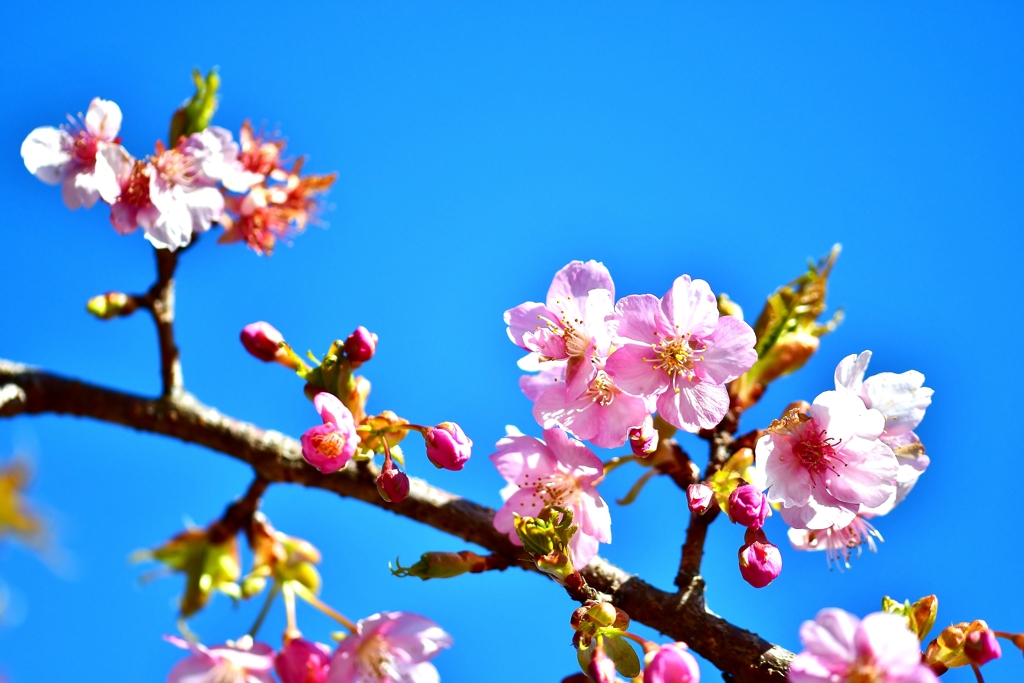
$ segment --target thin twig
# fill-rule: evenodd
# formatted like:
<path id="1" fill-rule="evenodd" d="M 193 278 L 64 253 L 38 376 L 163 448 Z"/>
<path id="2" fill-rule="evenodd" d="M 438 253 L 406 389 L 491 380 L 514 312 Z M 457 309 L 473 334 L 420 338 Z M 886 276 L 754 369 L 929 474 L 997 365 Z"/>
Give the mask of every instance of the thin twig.
<path id="1" fill-rule="evenodd" d="M 718 516 L 720 510 L 716 504 L 701 515 L 692 512 L 690 518 L 681 552 L 679 567 L 674 583 L 680 591 L 686 591 L 692 586 L 695 578 L 699 577 L 708 527 Z M 728 428 L 719 428 L 710 435 L 709 461 L 702 480 L 707 481 L 719 471 L 732 454 L 733 438 Z"/>
<path id="2" fill-rule="evenodd" d="M 145 297 L 146 308 L 151 311 L 157 330 L 161 371 L 162 397 L 175 399 L 184 391 L 184 387 L 179 350 L 176 344 L 174 332 L 175 300 L 175 286 L 174 275 L 177 264 L 178 256 L 176 252 L 165 249 L 155 249 L 157 269 L 157 279 Z"/>

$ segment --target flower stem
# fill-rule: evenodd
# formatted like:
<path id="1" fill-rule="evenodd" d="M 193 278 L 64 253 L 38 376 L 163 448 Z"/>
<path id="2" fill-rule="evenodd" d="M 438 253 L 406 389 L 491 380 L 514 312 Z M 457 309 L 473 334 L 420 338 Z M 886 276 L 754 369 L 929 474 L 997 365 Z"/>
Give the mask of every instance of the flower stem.
<path id="1" fill-rule="evenodd" d="M 249 637 L 255 638 L 265 619 L 269 612 L 271 606 L 278 593 L 281 591 L 280 585 L 276 581 L 269 591 L 267 598 L 248 633 Z"/>
<path id="2" fill-rule="evenodd" d="M 284 582 L 280 588 L 284 602 L 286 613 L 286 620 L 285 641 L 299 637 L 301 633 L 297 627 L 295 612 L 295 599 L 293 589 L 293 582 Z"/>
<path id="3" fill-rule="evenodd" d="M 604 474 L 607 475 L 608 473 L 624 464 L 635 460 L 635 456 L 631 455 L 626 456 L 616 457 L 604 463 Z"/>
<path id="4" fill-rule="evenodd" d="M 304 586 L 297 582 L 289 582 L 291 589 L 297 595 L 314 607 L 337 621 L 352 633 L 357 632 L 356 624 L 323 602 Z"/>

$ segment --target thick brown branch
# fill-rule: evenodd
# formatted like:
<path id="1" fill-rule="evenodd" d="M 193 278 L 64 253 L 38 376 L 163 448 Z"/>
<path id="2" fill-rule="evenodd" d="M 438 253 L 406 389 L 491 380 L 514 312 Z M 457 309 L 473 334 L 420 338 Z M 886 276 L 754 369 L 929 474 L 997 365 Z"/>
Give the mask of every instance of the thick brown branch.
<path id="1" fill-rule="evenodd" d="M 105 421 L 202 445 L 250 464 L 258 475 L 269 482 L 291 482 L 332 491 L 389 510 L 481 546 L 519 566 L 522 550 L 512 545 L 505 534 L 497 532 L 492 525 L 494 511 L 413 478 L 409 498 L 396 506 L 383 501 L 377 492 L 371 467 L 349 467 L 326 477 L 302 461 L 299 442 L 280 433 L 262 429 L 220 414 L 187 394 L 157 399 L 149 399 L 67 379 L 0 359 L 0 386 L 12 385 L 22 389 L 17 398 L 0 405 L 0 416 L 52 413 L 73 415 Z M 729 623 L 705 609 L 703 583 L 699 576 L 677 594 L 663 591 L 599 558 L 595 558 L 581 573 L 588 583 L 635 619 L 656 629 L 674 639 L 684 641 L 739 683 L 781 683 L 793 654 Z"/>

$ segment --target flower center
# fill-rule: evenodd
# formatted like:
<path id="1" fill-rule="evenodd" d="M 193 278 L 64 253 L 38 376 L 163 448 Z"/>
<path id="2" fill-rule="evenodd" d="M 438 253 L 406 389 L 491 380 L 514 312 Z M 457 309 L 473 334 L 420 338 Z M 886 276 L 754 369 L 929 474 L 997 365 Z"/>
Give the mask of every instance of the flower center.
<path id="1" fill-rule="evenodd" d="M 578 495 L 580 490 L 578 483 L 572 476 L 565 472 L 557 471 L 535 476 L 532 481 L 529 474 L 524 475 L 524 482 L 520 488 L 534 488 L 538 497 L 542 500 L 544 505 L 550 505 L 562 507 L 571 507 Z M 534 516 L 540 510 L 527 512 L 524 516 Z M 537 504 L 531 503 L 531 507 Z"/>
<path id="2" fill-rule="evenodd" d="M 177 150 L 172 148 L 158 155 L 153 162 L 161 177 L 174 184 L 181 184 L 190 185 L 195 181 L 198 171 L 194 160 Z"/>
<path id="3" fill-rule="evenodd" d="M 824 430 L 817 431 L 809 429 L 804 432 L 801 439 L 793 446 L 793 453 L 798 457 L 805 469 L 814 474 L 820 474 L 828 469 L 835 471 L 831 461 L 837 459 L 835 449 L 839 442 L 833 438 L 827 437 Z"/>
<path id="4" fill-rule="evenodd" d="M 361 674 L 375 681 L 392 680 L 398 680 L 398 673 L 395 668 L 395 658 L 388 645 L 387 641 L 383 636 L 378 634 L 366 639 L 359 647 L 356 653 L 357 664 Z"/>
<path id="5" fill-rule="evenodd" d="M 98 145 L 96 139 L 84 130 L 76 130 L 73 135 L 73 139 L 68 150 L 75 162 L 84 166 L 90 166 L 95 163 Z"/>
<path id="6" fill-rule="evenodd" d="M 687 380 L 692 380 L 695 376 L 694 370 L 697 361 L 701 361 L 705 359 L 700 353 L 707 350 L 706 344 L 700 343 L 700 348 L 697 348 L 698 341 L 689 339 L 691 334 L 687 333 L 685 337 L 670 339 L 658 344 L 652 345 L 657 356 L 654 360 L 659 363 L 653 368 L 663 370 L 671 377 L 678 373 L 683 374 Z"/>
<path id="7" fill-rule="evenodd" d="M 127 179 L 122 184 L 122 189 L 120 200 L 131 206 L 138 207 L 143 207 L 149 204 L 150 200 L 150 179 L 146 169 L 146 164 L 140 161 L 136 161 Z"/>
<path id="8" fill-rule="evenodd" d="M 884 669 L 880 669 L 876 663 L 870 655 L 861 655 L 853 664 L 847 673 L 846 683 L 885 683 L 887 675 Z"/>
<path id="9" fill-rule="evenodd" d="M 345 444 L 345 440 L 340 431 L 335 430 L 321 434 L 316 434 L 311 437 L 311 442 L 318 452 L 328 458 L 334 458 L 340 455 Z"/>
<path id="10" fill-rule="evenodd" d="M 596 376 L 589 386 L 586 395 L 592 401 L 603 407 L 611 405 L 614 401 L 615 389 L 614 381 L 607 374 L 604 370 L 599 370 Z"/>

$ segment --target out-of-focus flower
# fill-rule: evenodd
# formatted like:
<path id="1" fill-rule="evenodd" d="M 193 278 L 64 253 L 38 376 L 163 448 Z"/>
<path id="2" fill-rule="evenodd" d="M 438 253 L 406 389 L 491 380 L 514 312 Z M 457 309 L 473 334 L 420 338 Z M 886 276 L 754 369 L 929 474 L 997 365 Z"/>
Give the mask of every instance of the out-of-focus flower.
<path id="1" fill-rule="evenodd" d="M 599 638 L 587 668 L 591 680 L 595 683 L 616 683 L 617 680 L 615 663 L 606 653 L 602 642 L 604 638 Z"/>
<path id="2" fill-rule="evenodd" d="M 566 382 L 564 400 L 570 402 L 577 400 L 586 392 L 597 371 L 593 360 L 607 355 L 610 342 L 605 318 L 613 312 L 614 285 L 606 267 L 597 261 L 573 261 L 557 272 L 548 291 L 546 303 L 527 302 L 505 312 L 504 317 L 510 339 L 521 348 L 534 352 L 542 362 L 566 361 Z"/>
<path id="3" fill-rule="evenodd" d="M 320 592 L 321 578 L 316 566 L 321 562 L 321 552 L 311 543 L 303 539 L 287 535 L 275 529 L 261 512 L 257 511 L 252 518 L 247 533 L 253 556 L 252 570 L 243 583 L 243 590 L 248 585 L 254 585 L 257 589 L 245 595 L 252 595 L 262 590 L 263 579 L 271 579 L 277 583 L 298 582 L 314 594 Z M 259 581 L 253 584 L 253 580 Z"/>
<path id="4" fill-rule="evenodd" d="M 800 630 L 800 638 L 805 650 L 797 655 L 792 662 L 788 676 L 789 683 L 839 683 L 867 681 L 890 683 L 937 683 L 937 679 L 930 669 L 922 663 L 918 640 L 900 616 L 882 612 L 868 615 L 862 620 L 840 609 L 831 608 L 820 611 L 815 620 L 804 622 Z"/>
<path id="5" fill-rule="evenodd" d="M 31 511 L 24 496 L 24 491 L 30 481 L 30 471 L 27 463 L 16 459 L 0 467 L 0 541 L 10 534 L 30 543 L 39 543 L 44 538 L 45 530 L 41 520 Z"/>
<path id="6" fill-rule="evenodd" d="M 182 152 L 194 160 L 200 173 L 198 183 L 212 186 L 219 182 L 229 191 L 243 193 L 263 181 L 264 176 L 246 171 L 239 159 L 239 146 L 233 139 L 230 131 L 216 126 L 209 126 L 200 132 L 193 134 L 182 140 L 179 147 Z"/>
<path id="7" fill-rule="evenodd" d="M 714 500 L 714 494 L 711 488 L 703 483 L 689 485 L 687 489 L 687 496 L 688 506 L 691 511 L 696 513 L 702 515 L 709 509 Z"/>
<path id="8" fill-rule="evenodd" d="M 264 643 L 254 642 L 248 635 L 236 641 L 214 646 L 208 648 L 198 643 L 190 643 L 174 636 L 165 636 L 165 640 L 176 646 L 191 651 L 191 656 L 177 663 L 168 675 L 167 683 L 275 683 L 271 672 L 274 668 L 274 650 Z"/>
<path id="9" fill-rule="evenodd" d="M 314 406 L 321 417 L 323 424 L 312 427 L 301 436 L 303 458 L 326 475 L 344 467 L 355 453 L 359 443 L 359 439 L 351 412 L 335 395 L 325 392 L 319 392 L 313 399 Z"/>
<path id="10" fill-rule="evenodd" d="M 756 588 L 762 588 L 768 585 L 781 574 L 782 566 L 782 556 L 777 547 L 769 542 L 761 530 L 748 529 L 745 540 L 745 544 L 739 549 L 738 556 L 741 576 L 752 586 Z"/>
<path id="11" fill-rule="evenodd" d="M 643 675 L 643 683 L 700 683 L 700 670 L 695 658 L 690 654 L 686 645 L 680 642 L 664 644 L 655 652 L 646 665 Z"/>
<path id="12" fill-rule="evenodd" d="M 439 676 L 435 668 L 429 661 L 443 649 L 451 646 L 452 638 L 432 621 L 419 615 L 403 612 L 383 612 L 359 621 L 355 633 L 344 639 L 338 646 L 330 665 L 327 683 L 383 683 L 387 681 L 398 683 L 437 683 Z"/>
<path id="13" fill-rule="evenodd" d="M 931 630 L 937 618 L 938 600 L 935 595 L 929 595 L 918 599 L 912 605 L 909 600 L 899 603 L 888 596 L 884 596 L 882 602 L 883 611 L 903 616 L 906 620 L 909 629 L 918 636 L 919 641 L 923 641 Z"/>
<path id="14" fill-rule="evenodd" d="M 867 546 L 871 552 L 877 552 L 876 540 L 883 541 L 881 534 L 863 517 L 857 515 L 849 524 L 843 527 L 830 526 L 824 529 L 790 529 L 788 533 L 791 544 L 796 550 L 811 551 L 825 550 L 828 565 L 840 568 L 850 568 L 849 559 L 854 552 L 859 556 L 863 547 Z"/>
<path id="15" fill-rule="evenodd" d="M 278 330 L 268 323 L 260 321 L 245 326 L 240 335 L 241 342 L 245 349 L 254 357 L 265 362 L 275 361 L 281 349 L 280 345 L 284 340 L 283 336 Z"/>
<path id="16" fill-rule="evenodd" d="M 768 501 L 782 504 L 781 513 L 786 523 L 795 528 L 822 529 L 832 526 L 843 527 L 851 523 L 862 505 L 870 507 L 883 504 L 894 493 L 898 464 L 891 448 L 878 439 L 884 428 L 884 419 L 879 411 L 866 409 L 860 398 L 845 392 L 828 391 L 819 395 L 805 414 L 795 409 L 773 422 L 765 435 L 758 440 L 755 451 L 758 485 L 768 489 Z"/>
<path id="17" fill-rule="evenodd" d="M 116 193 L 116 180 L 108 167 L 96 163 L 98 153 L 108 146 L 120 149 L 118 134 L 122 119 L 121 110 L 115 102 L 94 98 L 80 124 L 72 120 L 71 127 L 41 127 L 34 129 L 22 143 L 21 154 L 27 169 L 43 182 L 53 185 L 62 184 L 62 198 L 69 209 L 90 208 L 102 196 Z"/>
<path id="18" fill-rule="evenodd" d="M 255 134 L 250 121 L 244 121 L 239 135 L 240 147 L 238 159 L 244 169 L 250 173 L 258 175 L 262 179 L 271 178 L 284 181 L 287 175 L 281 167 L 282 155 L 285 145 L 284 140 L 266 138 L 263 133 Z"/>
<path id="19" fill-rule="evenodd" d="M 326 645 L 309 641 L 301 638 L 295 638 L 288 641 L 275 658 L 275 669 L 282 683 L 326 683 L 328 674 L 331 656 L 330 648 Z"/>
<path id="20" fill-rule="evenodd" d="M 603 464 L 584 444 L 570 438 L 559 426 L 543 430 L 544 441 L 523 435 L 510 428 L 509 435 L 497 442 L 498 452 L 489 457 L 508 484 L 501 492 L 505 502 L 495 516 L 494 525 L 497 530 L 508 534 L 511 541 L 517 545 L 522 544 L 515 530 L 514 513 L 527 517 L 535 517 L 547 505 L 570 509 L 579 528 L 570 543 L 575 566 L 582 569 L 597 553 L 599 543 L 611 543 L 611 521 L 608 506 L 593 486 L 603 478 Z"/>
<path id="21" fill-rule="evenodd" d="M 979 631 L 975 631 L 968 634 L 963 647 L 965 656 L 972 664 L 980 666 L 1001 657 L 1001 648 L 995 635 L 991 628 Z"/>
<path id="22" fill-rule="evenodd" d="M 461 471 L 471 456 L 473 442 L 465 434 L 459 425 L 453 422 L 442 422 L 424 434 L 427 456 L 436 467 L 454 471 Z"/>
<path id="23" fill-rule="evenodd" d="M 657 409 L 660 416 L 672 425 L 691 432 L 716 427 L 729 409 L 729 398 L 725 384 L 747 371 L 756 360 L 754 333 L 746 323 L 730 316 L 719 316 L 717 301 L 706 282 L 684 275 L 676 279 L 668 293 L 661 300 L 651 294 L 626 296 L 617 303 L 614 314 L 615 342 L 623 345 L 609 355 L 605 368 L 623 391 L 635 396 L 657 396 Z"/>
<path id="24" fill-rule="evenodd" d="M 924 661 L 938 673 L 942 673 L 947 669 L 962 667 L 973 663 L 977 665 L 981 663 L 972 660 L 972 656 L 977 657 L 986 655 L 984 651 L 986 645 L 980 640 L 983 636 L 973 636 L 976 640 L 975 652 L 970 654 L 966 650 L 972 635 L 990 630 L 985 620 L 975 620 L 971 622 L 963 622 L 952 624 L 941 631 L 939 635 L 930 642 L 925 652 Z"/>

